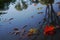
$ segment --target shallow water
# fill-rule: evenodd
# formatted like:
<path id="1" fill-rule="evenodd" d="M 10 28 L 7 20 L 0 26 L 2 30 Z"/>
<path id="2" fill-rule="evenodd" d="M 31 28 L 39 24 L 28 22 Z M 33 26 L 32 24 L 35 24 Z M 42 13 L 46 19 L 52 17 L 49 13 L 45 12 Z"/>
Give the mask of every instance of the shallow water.
<path id="1" fill-rule="evenodd" d="M 8 7 L 10 8 L 7 10 L 5 10 L 7 14 L 0 15 L 0 40 L 16 40 L 20 37 L 19 36 L 15 36 L 8 33 L 11 32 L 12 32 L 15 27 L 16 29 L 16 27 L 20 29 L 21 31 L 22 27 L 26 26 L 24 25 L 28 25 L 26 28 L 26 30 L 28 30 L 32 27 L 35 28 L 39 28 L 39 26 L 38 22 L 42 21 L 42 20 L 44 17 L 45 13 L 46 6 L 39 3 L 38 2 L 37 6 L 32 5 L 34 4 L 30 5 L 29 1 L 28 3 L 28 7 L 26 9 L 20 10 L 16 10 L 15 5 L 16 7 L 16 5 L 19 1 L 20 0 L 16 0 L 16 2 L 14 3 L 10 3 Z M 60 0 L 55 0 L 54 5 L 53 3 L 54 9 L 56 12 L 60 11 L 57 4 L 55 4 L 55 3 L 60 1 Z M 38 7 L 44 7 L 40 10 L 37 10 Z M 43 14 L 36 14 L 39 12 L 44 12 Z M 14 18 L 12 20 L 8 20 L 11 18 Z M 30 17 L 33 16 L 33 18 Z M 2 9 L 2 11 L 3 11 L 3 10 Z M 25 40 L 26 40 L 26 39 L 25 38 Z"/>

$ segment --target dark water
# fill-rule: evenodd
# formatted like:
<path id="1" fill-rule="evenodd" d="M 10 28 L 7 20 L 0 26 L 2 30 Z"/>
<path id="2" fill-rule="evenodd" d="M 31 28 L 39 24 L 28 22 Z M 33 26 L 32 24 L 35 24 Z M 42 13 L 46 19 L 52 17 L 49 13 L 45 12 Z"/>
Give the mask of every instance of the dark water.
<path id="1" fill-rule="evenodd" d="M 13 35 L 9 34 L 9 32 L 13 32 L 14 27 L 15 28 L 19 28 L 19 30 L 23 30 L 21 29 L 26 25 L 27 25 L 26 30 L 27 32 L 31 27 L 34 28 L 39 28 L 39 26 L 38 22 L 43 21 L 42 19 L 44 18 L 45 13 L 46 5 L 43 5 L 39 3 L 35 6 L 34 7 L 34 3 L 30 3 L 30 1 L 28 0 L 25 1 L 27 5 L 24 6 L 26 7 L 20 6 L 24 8 L 21 8 L 16 9 L 17 4 L 20 8 L 19 4 L 19 2 L 22 6 L 21 0 L 20 1 L 18 0 L 13 1 L 15 0 L 12 1 L 7 3 L 8 4 L 3 3 L 3 6 L 0 7 L 0 40 L 19 40 L 17 39 L 22 40 L 18 38 L 21 38 L 18 36 Z M 53 5 L 55 11 L 58 12 L 60 11 L 57 4 L 55 3 L 58 2 L 60 1 L 60 0 L 55 0 L 54 4 Z M 39 12 L 45 12 L 42 14 L 36 14 Z M 36 9 L 38 8 L 41 7 L 43 8 L 40 10 Z M 8 19 L 13 18 L 10 20 Z M 25 40 L 27 40 L 26 38 Z M 1 4 L 0 3 L 0 5 L 1 5 Z M 4 6 L 4 4 L 5 4 L 5 5 Z M 1 15 L 1 13 L 2 13 L 2 14 Z M 31 17 L 32 16 L 34 17 Z"/>

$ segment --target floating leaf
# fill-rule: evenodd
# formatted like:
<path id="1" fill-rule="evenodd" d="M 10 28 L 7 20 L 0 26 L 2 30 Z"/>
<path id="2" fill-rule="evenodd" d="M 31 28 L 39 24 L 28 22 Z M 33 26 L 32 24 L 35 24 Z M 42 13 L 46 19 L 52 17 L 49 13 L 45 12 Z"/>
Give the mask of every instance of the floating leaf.
<path id="1" fill-rule="evenodd" d="M 40 7 L 38 8 L 36 9 L 39 10 L 40 10 L 44 7 Z"/>
<path id="2" fill-rule="evenodd" d="M 34 34 L 38 31 L 36 29 L 30 29 L 29 32 Z"/>
<path id="3" fill-rule="evenodd" d="M 48 26 L 47 24 L 46 27 L 44 29 L 44 35 L 50 35 L 54 34 L 55 29 L 53 25 Z"/>

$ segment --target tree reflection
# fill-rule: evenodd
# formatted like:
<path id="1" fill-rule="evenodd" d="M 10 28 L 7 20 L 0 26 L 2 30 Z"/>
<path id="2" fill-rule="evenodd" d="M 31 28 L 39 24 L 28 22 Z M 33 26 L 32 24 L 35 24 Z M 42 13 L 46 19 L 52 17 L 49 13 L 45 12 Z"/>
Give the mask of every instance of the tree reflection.
<path id="1" fill-rule="evenodd" d="M 22 10 L 21 4 L 19 3 L 17 3 L 15 7 L 17 11 L 18 10 Z"/>
<path id="2" fill-rule="evenodd" d="M 36 0 L 29 0 L 33 3 L 38 3 L 40 1 Z"/>
<path id="3" fill-rule="evenodd" d="M 8 7 L 11 2 L 15 2 L 17 0 L 0 0 L 0 10 L 6 10 L 10 7 Z"/>
<path id="4" fill-rule="evenodd" d="M 0 15 L 2 15 L 6 14 L 6 12 L 0 12 Z"/>
<path id="5" fill-rule="evenodd" d="M 20 10 L 20 11 L 24 9 L 27 9 L 28 5 L 26 4 L 27 3 L 21 0 L 20 1 L 22 2 L 18 2 L 15 6 L 16 10 Z"/>
<path id="6" fill-rule="evenodd" d="M 53 25 L 58 24 L 59 18 L 58 20 L 58 16 L 57 16 L 55 11 L 54 11 L 52 3 L 53 5 L 54 1 L 55 0 L 38 0 L 40 3 L 47 6 L 46 8 L 46 12 L 45 17 L 45 19 L 47 15 L 48 17 L 48 21 L 47 19 L 48 23 L 47 21 L 48 25 L 49 23 L 53 22 L 53 24 L 55 24 Z M 54 22 L 52 21 L 56 21 Z M 51 19 L 51 22 L 50 21 Z"/>
<path id="7" fill-rule="evenodd" d="M 23 9 L 27 9 L 28 5 L 24 2 L 22 2 L 23 6 Z"/>

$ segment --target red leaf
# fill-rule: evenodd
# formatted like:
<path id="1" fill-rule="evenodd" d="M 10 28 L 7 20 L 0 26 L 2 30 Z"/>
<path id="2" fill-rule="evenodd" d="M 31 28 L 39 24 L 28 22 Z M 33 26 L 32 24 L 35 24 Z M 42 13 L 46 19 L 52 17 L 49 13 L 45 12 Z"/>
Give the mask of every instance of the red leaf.
<path id="1" fill-rule="evenodd" d="M 55 29 L 53 25 L 48 26 L 47 24 L 46 27 L 44 29 L 44 34 L 46 35 L 50 35 L 54 33 L 54 29 Z"/>

